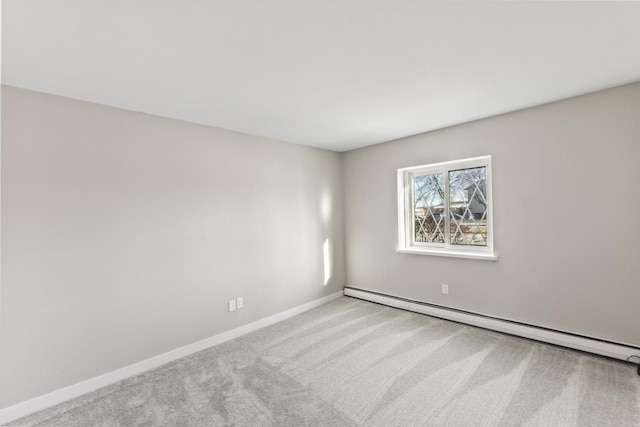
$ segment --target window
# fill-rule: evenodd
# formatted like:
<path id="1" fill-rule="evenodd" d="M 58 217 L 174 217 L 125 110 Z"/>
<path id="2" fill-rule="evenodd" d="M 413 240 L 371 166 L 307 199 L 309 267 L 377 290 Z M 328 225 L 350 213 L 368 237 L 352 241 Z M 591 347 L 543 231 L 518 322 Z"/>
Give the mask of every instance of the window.
<path id="1" fill-rule="evenodd" d="M 398 185 L 399 239 L 398 252 L 417 253 L 421 254 L 495 260 L 497 259 L 493 251 L 492 202 L 491 193 L 491 156 L 485 156 L 476 158 L 398 169 Z"/>

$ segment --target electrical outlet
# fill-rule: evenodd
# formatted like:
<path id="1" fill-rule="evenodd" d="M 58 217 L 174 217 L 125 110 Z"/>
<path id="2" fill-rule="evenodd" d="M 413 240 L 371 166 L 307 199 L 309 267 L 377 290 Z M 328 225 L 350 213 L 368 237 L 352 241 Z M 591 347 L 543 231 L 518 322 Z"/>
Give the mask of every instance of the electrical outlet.
<path id="1" fill-rule="evenodd" d="M 228 301 L 228 311 L 230 312 L 235 311 L 237 307 L 236 304 L 236 300 L 234 299 Z"/>
<path id="2" fill-rule="evenodd" d="M 442 293 L 445 294 L 449 294 L 449 285 L 447 284 L 442 284 Z"/>
<path id="3" fill-rule="evenodd" d="M 236 299 L 236 303 L 237 309 L 239 309 L 243 308 L 244 304 L 243 301 L 243 297 L 239 297 Z"/>

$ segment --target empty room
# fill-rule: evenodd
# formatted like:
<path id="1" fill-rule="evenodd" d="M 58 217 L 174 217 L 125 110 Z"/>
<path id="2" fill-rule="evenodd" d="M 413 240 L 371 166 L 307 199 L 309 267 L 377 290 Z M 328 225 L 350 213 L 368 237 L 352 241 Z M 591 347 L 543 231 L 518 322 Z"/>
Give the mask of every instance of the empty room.
<path id="1" fill-rule="evenodd" d="M 308 0 L 237 1 L 3 0 L 1 14 L 0 426 L 640 426 L 640 284 L 637 222 L 640 214 L 640 2 Z"/>

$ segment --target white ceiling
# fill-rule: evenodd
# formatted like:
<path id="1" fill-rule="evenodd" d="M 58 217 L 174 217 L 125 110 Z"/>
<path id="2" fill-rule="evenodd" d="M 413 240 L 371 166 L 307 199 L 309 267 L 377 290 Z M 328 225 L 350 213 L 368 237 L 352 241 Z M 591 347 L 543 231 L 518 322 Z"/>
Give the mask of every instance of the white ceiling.
<path id="1" fill-rule="evenodd" d="M 302 144 L 343 151 L 622 84 L 640 80 L 640 3 L 606 2 L 503 2 L 333 1 L 63 0 L 4 0 L 2 14 L 2 80 L 5 84 Z"/>

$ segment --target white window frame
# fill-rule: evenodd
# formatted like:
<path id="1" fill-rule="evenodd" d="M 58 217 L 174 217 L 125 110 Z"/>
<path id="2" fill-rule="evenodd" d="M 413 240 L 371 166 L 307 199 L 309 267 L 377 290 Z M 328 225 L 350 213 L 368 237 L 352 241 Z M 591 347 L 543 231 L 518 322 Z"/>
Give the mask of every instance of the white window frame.
<path id="1" fill-rule="evenodd" d="M 472 158 L 397 169 L 398 187 L 398 243 L 397 252 L 404 253 L 489 260 L 497 260 L 497 256 L 494 251 L 493 238 L 493 214 L 491 156 L 484 156 Z M 486 167 L 486 198 L 488 203 L 487 210 L 487 246 L 455 245 L 450 245 L 449 180 L 449 171 L 473 168 Z M 414 185 L 414 176 L 430 175 L 428 174 L 443 173 L 445 183 L 444 211 L 445 229 L 445 243 L 414 242 L 414 206 L 413 199 Z"/>

